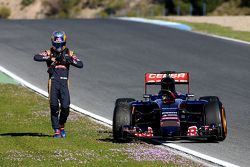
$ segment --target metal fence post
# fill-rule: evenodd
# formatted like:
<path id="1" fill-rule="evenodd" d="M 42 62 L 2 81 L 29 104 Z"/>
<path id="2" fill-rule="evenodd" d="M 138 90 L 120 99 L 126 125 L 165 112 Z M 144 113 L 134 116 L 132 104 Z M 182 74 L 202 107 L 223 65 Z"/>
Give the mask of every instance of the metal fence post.
<path id="1" fill-rule="evenodd" d="M 207 15 L 206 14 L 206 4 L 205 0 L 203 0 L 203 16 Z"/>
<path id="2" fill-rule="evenodd" d="M 177 11 L 176 9 L 177 12 L 177 15 L 180 16 L 181 12 L 180 4 L 180 0 L 178 0 L 177 5 L 178 3 L 177 7 Z"/>
<path id="3" fill-rule="evenodd" d="M 190 4 L 190 9 L 189 7 L 190 11 L 188 12 L 190 12 L 190 16 L 192 16 L 193 11 L 193 7 L 191 3 Z"/>

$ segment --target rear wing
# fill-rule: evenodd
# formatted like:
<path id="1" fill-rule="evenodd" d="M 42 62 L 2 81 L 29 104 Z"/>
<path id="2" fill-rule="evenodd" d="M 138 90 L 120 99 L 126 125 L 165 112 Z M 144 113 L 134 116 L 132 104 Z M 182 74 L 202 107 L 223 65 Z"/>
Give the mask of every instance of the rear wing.
<path id="1" fill-rule="evenodd" d="M 175 72 L 173 73 L 168 74 L 164 73 L 146 73 L 145 76 L 145 95 L 147 92 L 147 85 L 159 85 L 161 84 L 161 80 L 166 77 L 168 76 L 174 79 L 175 80 L 175 84 L 187 84 L 188 86 L 188 94 L 189 92 L 189 88 L 190 90 L 189 83 L 189 73 L 187 72 L 179 72 L 177 73 Z"/>

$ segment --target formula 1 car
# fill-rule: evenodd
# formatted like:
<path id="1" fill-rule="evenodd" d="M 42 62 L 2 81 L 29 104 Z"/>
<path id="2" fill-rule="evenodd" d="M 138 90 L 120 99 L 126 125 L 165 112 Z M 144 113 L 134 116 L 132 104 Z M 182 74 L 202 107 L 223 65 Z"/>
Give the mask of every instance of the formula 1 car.
<path id="1" fill-rule="evenodd" d="M 176 139 L 201 139 L 207 141 L 222 141 L 226 138 L 227 132 L 227 124 L 224 106 L 222 104 L 218 97 L 214 96 L 205 96 L 198 99 L 193 99 L 194 95 L 190 94 L 189 79 L 189 72 L 181 72 L 177 73 L 172 71 L 165 71 L 167 72 L 155 73 L 145 73 L 145 89 L 144 100 L 141 101 L 130 98 L 120 98 L 116 100 L 113 116 L 113 136 L 115 141 L 130 141 L 135 138 L 158 138 L 169 139 L 167 138 Z M 186 94 L 180 94 L 175 91 L 175 85 L 188 85 L 188 90 Z M 161 86 L 160 91 L 156 94 L 149 94 L 147 91 L 149 85 L 154 86 L 159 85 Z"/>

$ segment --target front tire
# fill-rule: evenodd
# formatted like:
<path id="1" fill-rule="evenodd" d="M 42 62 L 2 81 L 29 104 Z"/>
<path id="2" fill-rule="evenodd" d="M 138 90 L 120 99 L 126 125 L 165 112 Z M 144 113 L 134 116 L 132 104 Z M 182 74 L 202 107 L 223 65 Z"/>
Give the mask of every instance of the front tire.
<path id="1" fill-rule="evenodd" d="M 126 142 L 127 138 L 126 135 L 123 133 L 122 128 L 123 126 L 128 125 L 132 125 L 132 115 L 131 106 L 130 102 L 135 101 L 134 99 L 130 98 L 119 98 L 121 99 L 117 99 L 115 105 L 113 116 L 113 134 L 114 140 L 118 141 L 121 140 L 125 140 Z"/>
<path id="2" fill-rule="evenodd" d="M 201 97 L 200 100 L 205 100 L 209 102 L 206 106 L 205 109 L 205 125 L 209 125 L 214 124 L 217 126 L 218 126 L 218 133 L 216 139 L 218 141 L 224 141 L 227 135 L 227 124 L 225 110 L 222 104 L 217 96 L 204 96 L 206 97 Z"/>

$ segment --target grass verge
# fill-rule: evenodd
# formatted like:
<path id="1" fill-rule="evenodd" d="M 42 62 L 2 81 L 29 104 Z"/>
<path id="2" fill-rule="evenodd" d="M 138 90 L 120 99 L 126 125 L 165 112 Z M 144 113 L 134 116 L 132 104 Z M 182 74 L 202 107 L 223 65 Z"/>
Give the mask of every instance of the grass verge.
<path id="1" fill-rule="evenodd" d="M 200 165 L 177 155 L 165 149 L 145 143 L 133 143 L 127 144 L 113 143 L 110 129 L 102 125 L 96 123 L 82 115 L 72 112 L 69 117 L 66 128 L 68 135 L 66 139 L 55 139 L 51 137 L 52 130 L 50 126 L 50 121 L 48 101 L 44 98 L 29 90 L 17 85 L 7 84 L 0 84 L 0 166 L 110 166 L 108 167 L 117 166 L 171 166 L 200 166 Z"/>
<path id="2" fill-rule="evenodd" d="M 242 31 L 236 31 L 234 30 L 230 27 L 226 27 L 215 24 L 201 23 L 194 23 L 183 21 L 170 20 L 166 18 L 167 19 L 163 18 L 156 17 L 153 19 L 158 19 L 168 21 L 172 21 L 185 24 L 192 27 L 193 31 L 206 33 L 208 34 L 212 34 L 227 37 L 244 41 L 246 41 L 250 42 L 250 32 Z"/>

